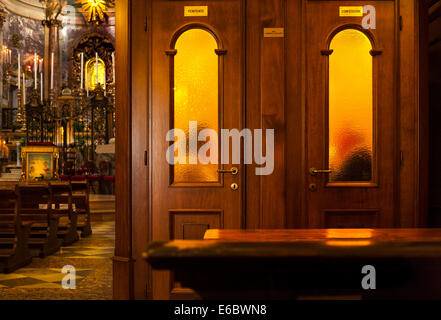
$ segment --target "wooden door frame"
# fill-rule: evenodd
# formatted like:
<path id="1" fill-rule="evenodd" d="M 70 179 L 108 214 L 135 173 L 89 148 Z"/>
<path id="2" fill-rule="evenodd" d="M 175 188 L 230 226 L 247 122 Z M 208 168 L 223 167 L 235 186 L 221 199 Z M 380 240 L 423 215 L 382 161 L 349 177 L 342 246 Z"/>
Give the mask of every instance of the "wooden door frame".
<path id="1" fill-rule="evenodd" d="M 149 277 L 149 269 L 141 256 L 142 250 L 148 242 L 150 232 L 133 232 L 133 221 L 144 227 L 146 231 L 150 229 L 149 208 L 150 201 L 147 197 L 149 191 L 148 148 L 148 100 L 148 78 L 149 64 L 145 54 L 148 50 L 149 40 L 147 21 L 147 9 L 151 0 L 117 0 L 116 5 L 116 99 L 116 183 L 115 188 L 116 200 L 115 231 L 115 252 L 113 260 L 113 299 L 120 299 L 149 298 L 150 292 L 149 288 L 145 286 Z M 137 281 L 133 281 L 135 273 Z"/>
<path id="2" fill-rule="evenodd" d="M 149 192 L 149 171 L 144 161 L 149 162 L 149 156 L 145 156 L 149 143 L 148 131 L 149 127 L 148 102 L 149 97 L 148 89 L 150 57 L 146 58 L 150 37 L 147 31 L 150 27 L 149 9 L 152 0 L 117 0 L 116 5 L 116 186 L 116 230 L 115 253 L 113 261 L 113 298 L 118 299 L 149 298 L 151 290 L 145 284 L 150 275 L 147 265 L 139 255 L 149 239 L 151 225 L 149 215 L 150 201 L 146 196 Z M 427 222 L 428 158 L 428 135 L 427 70 L 427 62 L 425 56 L 427 49 L 427 11 L 425 5 L 427 1 L 396 1 L 397 17 L 401 16 L 405 27 L 399 32 L 400 56 L 399 62 L 401 74 L 398 105 L 400 109 L 399 134 L 400 148 L 404 156 L 399 175 L 399 192 L 400 216 L 399 227 L 425 226 Z M 291 204 L 287 209 L 287 227 L 302 226 L 301 220 L 293 219 L 290 214 L 293 209 Z M 298 188 L 287 188 L 286 199 L 299 199 Z M 302 182 L 303 178 L 291 176 L 292 169 L 288 171 L 287 181 Z M 285 40 L 287 51 L 296 49 L 294 40 Z M 132 232 L 140 229 L 131 228 L 133 220 L 144 232 Z M 290 2 L 297 1 L 304 8 L 304 0 L 285 0 Z M 285 103 L 285 109 L 291 105 L 288 99 Z M 289 20 L 283 25 L 287 28 L 290 24 Z M 298 106 L 304 109 L 304 100 Z M 298 112 L 301 117 L 303 113 L 299 108 Z M 245 34 L 246 40 L 251 35 Z M 285 14 L 289 13 L 285 6 Z"/>

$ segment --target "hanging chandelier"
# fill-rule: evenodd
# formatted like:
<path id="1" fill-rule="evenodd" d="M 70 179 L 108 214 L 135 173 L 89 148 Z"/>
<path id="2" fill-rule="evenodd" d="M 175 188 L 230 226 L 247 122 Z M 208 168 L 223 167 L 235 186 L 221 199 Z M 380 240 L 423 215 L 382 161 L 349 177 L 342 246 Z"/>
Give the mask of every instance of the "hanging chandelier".
<path id="1" fill-rule="evenodd" d="M 82 8 L 83 14 L 87 22 L 96 24 L 100 24 L 106 21 L 108 17 L 106 13 L 110 7 L 114 7 L 115 3 L 115 0 L 76 0 L 75 5 Z"/>

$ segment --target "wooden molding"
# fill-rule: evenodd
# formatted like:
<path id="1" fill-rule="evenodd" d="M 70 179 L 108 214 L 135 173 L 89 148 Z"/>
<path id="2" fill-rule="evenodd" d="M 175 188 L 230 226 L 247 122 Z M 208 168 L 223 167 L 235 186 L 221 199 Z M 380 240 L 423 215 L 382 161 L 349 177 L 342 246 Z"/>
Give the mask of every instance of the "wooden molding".
<path id="1" fill-rule="evenodd" d="M 223 56 L 227 54 L 227 50 L 220 49 L 216 49 L 215 52 L 218 56 Z"/>
<path id="2" fill-rule="evenodd" d="M 168 49 L 170 50 L 166 50 L 165 52 L 167 56 L 175 56 L 177 54 L 177 50 L 175 49 Z"/>
<path id="3" fill-rule="evenodd" d="M 324 56 L 330 56 L 333 52 L 333 50 L 331 49 L 327 50 L 321 50 L 321 55 Z"/>
<path id="4" fill-rule="evenodd" d="M 371 49 L 373 50 L 370 50 L 371 57 L 372 55 L 373 57 L 376 56 L 380 55 L 384 52 L 381 50 L 377 50 Z"/>

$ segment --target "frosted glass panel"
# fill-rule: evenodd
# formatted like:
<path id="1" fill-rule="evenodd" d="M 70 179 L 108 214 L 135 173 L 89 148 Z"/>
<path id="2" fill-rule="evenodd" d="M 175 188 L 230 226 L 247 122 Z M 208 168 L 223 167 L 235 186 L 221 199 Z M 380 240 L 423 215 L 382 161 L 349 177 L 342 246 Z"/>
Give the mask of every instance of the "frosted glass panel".
<path id="1" fill-rule="evenodd" d="M 367 182 L 372 180 L 373 130 L 373 113 L 372 56 L 370 55 L 371 45 L 370 41 L 365 34 L 357 30 L 351 29 L 346 29 L 335 35 L 330 45 L 333 52 L 329 57 L 329 166 L 332 171 L 330 178 L 330 182 Z"/>
<path id="2" fill-rule="evenodd" d="M 189 139 L 197 140 L 199 132 L 203 129 L 212 129 L 218 132 L 219 103 L 218 98 L 218 57 L 216 53 L 217 43 L 213 36 L 207 31 L 200 29 L 190 29 L 182 34 L 177 41 L 175 47 L 177 53 L 174 58 L 174 126 L 185 131 L 187 142 L 187 164 L 175 164 L 174 169 L 174 182 L 218 182 L 218 165 L 194 163 L 197 158 L 197 151 L 206 142 L 198 142 L 197 149 L 189 147 Z M 197 121 L 197 130 L 189 131 L 189 121 Z"/>

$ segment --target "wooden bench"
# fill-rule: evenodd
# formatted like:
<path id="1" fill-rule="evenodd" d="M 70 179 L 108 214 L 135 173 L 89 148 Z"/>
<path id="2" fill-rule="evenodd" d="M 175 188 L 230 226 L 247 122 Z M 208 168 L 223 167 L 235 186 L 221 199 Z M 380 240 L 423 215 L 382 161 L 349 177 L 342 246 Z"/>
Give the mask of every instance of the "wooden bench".
<path id="1" fill-rule="evenodd" d="M 31 222 L 22 222 L 19 213 L 19 208 L 18 193 L 15 187 L 9 186 L 8 188 L 0 187 L 0 272 L 8 273 L 28 264 L 33 260 L 28 245 L 28 240 L 31 226 Z"/>
<path id="2" fill-rule="evenodd" d="M 87 180 L 81 181 L 71 181 L 72 189 L 72 201 L 75 207 L 75 211 L 77 212 L 78 216 L 78 221 L 77 228 L 81 233 L 81 237 L 86 237 L 92 235 L 91 220 L 90 216 L 89 197 L 89 186 Z"/>
<path id="3" fill-rule="evenodd" d="M 174 281 L 180 282 L 182 287 L 193 289 L 202 299 L 259 299 L 297 299 L 346 297 L 350 299 L 441 299 L 441 229 L 311 229 L 307 230 L 298 229 L 294 230 L 207 230 L 203 241 L 179 240 L 167 242 L 156 242 L 149 245 L 142 255 L 155 270 L 173 270 Z M 377 281 L 375 290 L 362 288 L 362 281 L 368 272 L 362 271 L 364 266 L 374 266 Z"/>
<path id="4" fill-rule="evenodd" d="M 63 240 L 63 245 L 67 246 L 79 240 L 79 236 L 77 230 L 78 217 L 77 212 L 73 210 L 72 199 L 72 188 L 70 182 L 50 182 L 52 189 L 52 214 L 59 218 L 58 233 L 57 231 L 58 238 Z"/>
<path id="5" fill-rule="evenodd" d="M 20 184 L 17 187 L 19 199 L 19 213 L 23 221 L 29 222 L 33 222 L 30 234 L 29 245 L 32 255 L 42 257 L 52 254 L 59 250 L 62 242 L 57 236 L 58 228 L 59 218 L 52 213 L 52 186 L 45 184 L 28 184 L 24 185 Z"/>

